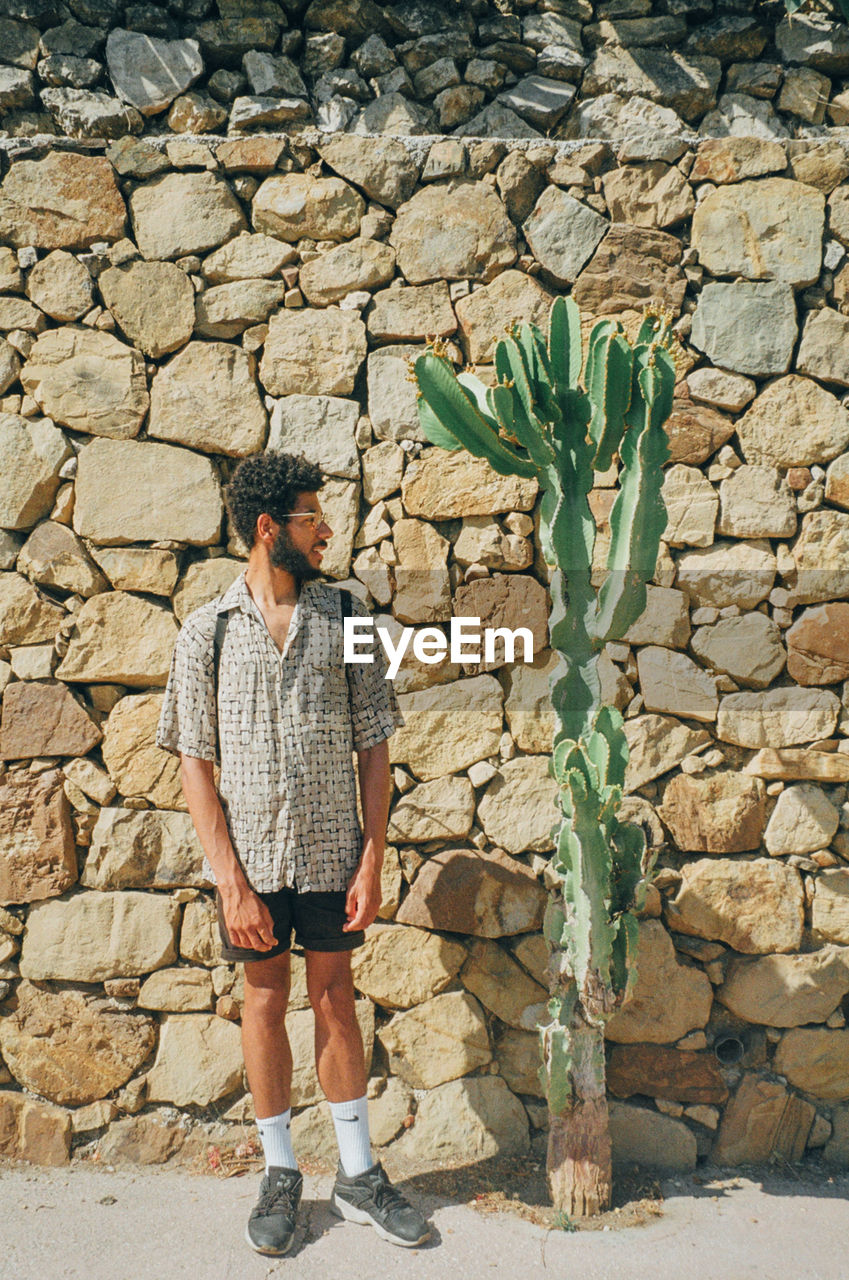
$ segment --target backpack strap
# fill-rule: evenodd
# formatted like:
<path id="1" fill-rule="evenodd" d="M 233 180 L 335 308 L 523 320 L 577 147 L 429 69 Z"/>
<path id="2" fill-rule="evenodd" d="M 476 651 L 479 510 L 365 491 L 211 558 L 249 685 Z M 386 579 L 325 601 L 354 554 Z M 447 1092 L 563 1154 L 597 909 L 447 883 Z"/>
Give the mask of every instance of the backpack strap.
<path id="1" fill-rule="evenodd" d="M 341 611 L 342 620 L 352 615 L 352 594 L 349 589 L 339 588 L 339 594 L 342 598 Z"/>
<path id="2" fill-rule="evenodd" d="M 219 765 L 221 761 L 218 703 L 219 671 L 221 652 L 229 618 L 229 612 L 222 612 L 217 615 L 213 640 L 213 690 L 216 712 L 216 752 Z"/>

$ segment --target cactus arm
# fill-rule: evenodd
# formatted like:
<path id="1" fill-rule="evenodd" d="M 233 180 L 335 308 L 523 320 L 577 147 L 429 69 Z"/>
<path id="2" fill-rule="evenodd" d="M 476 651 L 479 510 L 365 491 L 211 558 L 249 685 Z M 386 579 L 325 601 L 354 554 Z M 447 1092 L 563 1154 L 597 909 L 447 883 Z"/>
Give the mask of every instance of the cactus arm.
<path id="1" fill-rule="evenodd" d="M 580 314 L 578 307 L 572 298 L 558 297 L 552 305 L 549 321 L 549 355 L 556 391 L 559 399 L 566 390 L 577 388 L 582 366 L 582 348 Z"/>
<path id="2" fill-rule="evenodd" d="M 591 347 L 587 372 L 587 387 L 594 409 L 589 429 L 597 450 L 592 464 L 596 471 L 606 471 L 611 466 L 613 455 L 620 443 L 624 427 L 624 419 L 631 403 L 633 372 L 633 354 L 623 335 L 612 333 L 600 337 Z"/>
<path id="3" fill-rule="evenodd" d="M 456 451 L 462 447 L 461 443 L 439 420 L 423 396 L 419 395 L 417 399 L 417 410 L 420 424 L 428 440 L 433 444 L 438 446 L 447 451 Z"/>
<path id="4" fill-rule="evenodd" d="M 517 440 L 519 444 L 525 447 L 538 468 L 543 469 L 549 466 L 554 458 L 554 451 L 543 435 L 540 423 L 531 424 L 524 412 L 520 398 L 515 394 L 513 387 L 498 384 L 487 389 L 487 403 L 490 411 L 504 434 Z"/>
<path id="5" fill-rule="evenodd" d="M 424 355 L 415 361 L 415 373 L 422 395 L 441 424 L 476 456 L 485 458 L 499 474 L 517 474 L 528 478 L 536 476 L 536 467 L 530 460 L 522 457 L 501 439 L 478 410 L 471 396 L 457 381 L 456 375 L 445 360 L 438 356 Z"/>

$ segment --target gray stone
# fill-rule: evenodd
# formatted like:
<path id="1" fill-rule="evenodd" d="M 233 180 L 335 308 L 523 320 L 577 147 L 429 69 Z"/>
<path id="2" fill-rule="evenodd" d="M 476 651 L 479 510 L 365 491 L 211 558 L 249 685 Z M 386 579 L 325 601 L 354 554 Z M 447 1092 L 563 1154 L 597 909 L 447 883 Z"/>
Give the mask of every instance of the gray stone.
<path id="1" fill-rule="evenodd" d="M 696 1137 L 690 1128 L 683 1122 L 650 1109 L 612 1100 L 608 1105 L 610 1135 L 614 1167 L 634 1166 L 666 1172 L 686 1172 L 695 1168 L 697 1156 Z"/>
<path id="2" fill-rule="evenodd" d="M 247 96 L 238 96 L 234 101 L 230 113 L 229 120 L 231 131 L 270 128 L 309 118 L 311 114 L 309 105 L 305 100 L 295 97 Z"/>
<path id="3" fill-rule="evenodd" d="M 778 140 L 788 138 L 789 132 L 769 102 L 746 94 L 729 92 L 720 97 L 716 110 L 709 112 L 701 121 L 700 132 L 710 138 L 738 137 L 748 139 Z"/>
<path id="4" fill-rule="evenodd" d="M 511 89 L 501 94 L 498 101 L 538 128 L 548 130 L 556 125 L 569 108 L 577 92 L 574 86 L 562 80 L 552 79 L 539 75 L 528 75 Z"/>
<path id="5" fill-rule="evenodd" d="M 712 57 L 686 56 L 678 52 L 643 48 L 635 55 L 622 48 L 604 47 L 595 53 L 584 75 L 582 91 L 588 96 L 612 93 L 643 96 L 675 111 L 688 121 L 696 120 L 714 105 L 721 75 L 721 64 Z"/>
<path id="6" fill-rule="evenodd" d="M 196 40 L 164 40 L 136 31 L 112 29 L 106 43 L 106 60 L 110 77 L 120 98 L 148 116 L 162 111 L 201 76 L 205 67 Z"/>
<path id="7" fill-rule="evenodd" d="M 691 646 L 693 653 L 713 670 L 726 673 L 739 683 L 756 688 L 766 688 L 785 666 L 786 653 L 781 641 L 781 633 L 776 623 L 761 613 L 756 611 L 737 617 L 722 619 L 715 624 L 698 628 L 692 637 Z"/>
<path id="8" fill-rule="evenodd" d="M 576 103 L 560 131 L 566 139 L 594 139 L 603 138 L 615 144 L 630 143 L 640 140 L 654 153 L 641 157 L 645 159 L 659 159 L 670 158 L 663 153 L 671 146 L 675 154 L 681 154 L 682 136 L 687 133 L 687 126 L 677 113 L 637 94 L 627 96 L 617 93 L 606 93 Z"/>
<path id="9" fill-rule="evenodd" d="M 246 220 L 240 206 L 227 182 L 218 175 L 208 172 L 170 173 L 137 187 L 130 197 L 130 209 L 137 242 L 143 256 L 148 259 L 172 259 L 213 249 L 246 228 Z"/>
<path id="10" fill-rule="evenodd" d="M 523 229 L 532 251 L 547 273 L 560 285 L 572 283 L 594 252 L 609 226 L 608 222 L 598 213 L 555 186 L 550 186 L 541 195 Z"/>
<path id="11" fill-rule="evenodd" d="M 415 136 L 434 132 L 434 117 L 430 110 L 410 100 L 399 92 L 391 91 L 383 94 L 363 108 L 353 125 L 351 132 L 365 136 L 385 134 L 405 136 Z"/>
<path id="12" fill-rule="evenodd" d="M 245 54 L 243 60 L 243 67 L 253 94 L 261 96 L 288 97 L 307 97 L 307 88 L 295 64 L 289 57 L 273 55 L 252 49 Z"/>
<path id="13" fill-rule="evenodd" d="M 508 107 L 497 101 L 492 101 L 470 119 L 453 130 L 452 137 L 525 138 L 543 138 L 542 134 Z"/>
<path id="14" fill-rule="evenodd" d="M 777 26 L 775 36 L 776 44 L 783 60 L 790 63 L 801 63 L 829 74 L 845 75 L 849 70 L 849 34 L 844 24 L 838 21 L 830 21 L 826 15 L 819 13 L 795 13 L 784 18 Z"/>
<path id="15" fill-rule="evenodd" d="M 359 479 L 359 465 L 355 434 L 360 411 L 357 401 L 333 396 L 313 395 L 290 395 L 277 400 L 272 411 L 267 449 L 279 449 L 309 457 L 324 473 L 355 480 Z"/>
<path id="16" fill-rule="evenodd" d="M 791 287 L 779 281 L 760 283 L 741 282 L 732 284 L 710 283 L 703 288 L 693 319 L 691 342 L 723 369 L 755 377 L 786 373 L 790 365 L 797 336 L 795 301 Z"/>
<path id="17" fill-rule="evenodd" d="M 129 133 L 140 133 L 143 126 L 142 118 L 134 108 L 127 106 L 105 93 L 89 90 L 62 87 L 44 89 L 41 93 L 42 101 L 61 131 L 71 137 L 83 139 L 90 138 L 118 138 Z"/>
<path id="18" fill-rule="evenodd" d="M 826 306 L 820 310 L 808 312 L 795 367 L 799 373 L 844 387 L 849 387 L 849 318 Z"/>
<path id="19" fill-rule="evenodd" d="M 368 392 L 368 410 L 373 430 L 379 439 L 396 441 L 405 440 L 422 441 L 426 438 L 418 418 L 416 385 L 408 379 L 411 363 L 426 350 L 420 346 L 390 345 L 370 352 L 367 362 Z"/>

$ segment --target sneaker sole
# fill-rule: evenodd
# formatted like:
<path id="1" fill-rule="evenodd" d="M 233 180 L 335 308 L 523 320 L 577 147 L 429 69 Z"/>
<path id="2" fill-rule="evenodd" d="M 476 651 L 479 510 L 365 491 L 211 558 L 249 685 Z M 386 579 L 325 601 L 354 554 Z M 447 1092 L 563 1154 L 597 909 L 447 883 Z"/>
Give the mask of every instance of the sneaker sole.
<path id="1" fill-rule="evenodd" d="M 245 1232 L 245 1237 L 246 1241 L 253 1251 L 264 1256 L 283 1256 L 290 1250 L 294 1239 L 294 1234 L 283 1248 L 278 1249 L 258 1246 L 251 1238 L 247 1226 Z"/>
<path id="2" fill-rule="evenodd" d="M 430 1238 L 431 1233 L 428 1228 L 417 1240 L 408 1240 L 392 1234 L 363 1210 L 359 1209 L 343 1200 L 338 1198 L 334 1191 L 329 1205 L 331 1212 L 348 1221 L 361 1225 L 370 1225 L 380 1237 L 389 1242 L 404 1247 L 416 1247 Z"/>

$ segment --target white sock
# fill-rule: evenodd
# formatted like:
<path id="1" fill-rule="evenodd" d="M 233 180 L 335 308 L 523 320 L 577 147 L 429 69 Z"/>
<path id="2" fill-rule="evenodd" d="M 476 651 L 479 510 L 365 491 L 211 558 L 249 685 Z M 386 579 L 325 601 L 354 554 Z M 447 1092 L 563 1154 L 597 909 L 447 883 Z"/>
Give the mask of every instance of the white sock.
<path id="1" fill-rule="evenodd" d="M 375 1163 L 371 1152 L 367 1108 L 367 1097 L 363 1097 L 353 1100 L 329 1104 L 334 1123 L 340 1155 L 340 1162 L 344 1173 L 349 1177 L 355 1177 L 372 1167 Z"/>
<path id="2" fill-rule="evenodd" d="M 291 1107 L 284 1112 L 275 1116 L 257 1119 L 257 1125 L 262 1143 L 266 1164 L 266 1172 L 272 1167 L 296 1169 L 297 1165 L 291 1142 Z"/>

